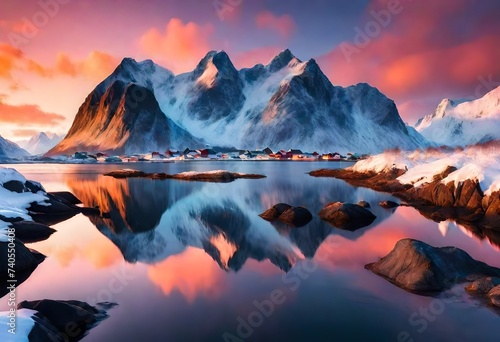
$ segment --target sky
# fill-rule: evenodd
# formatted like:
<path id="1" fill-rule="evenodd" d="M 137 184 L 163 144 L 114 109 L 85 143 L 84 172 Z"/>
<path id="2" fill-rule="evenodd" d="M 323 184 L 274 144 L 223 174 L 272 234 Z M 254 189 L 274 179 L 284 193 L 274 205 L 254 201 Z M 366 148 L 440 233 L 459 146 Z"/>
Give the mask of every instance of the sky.
<path id="1" fill-rule="evenodd" d="M 419 118 L 432 112 L 443 98 L 479 98 L 500 84 L 500 1 L 496 0 L 273 0 L 99 0 L 1 0 L 0 5 L 0 136 L 16 141 L 28 138 L 38 131 L 66 133 L 85 98 L 126 56 L 139 60 L 150 59 L 178 74 L 192 70 L 209 50 L 225 50 L 237 68 L 250 67 L 258 63 L 266 64 L 278 53 L 288 47 L 300 60 L 315 59 L 334 85 L 346 86 L 364 82 L 376 87 L 395 102 L 404 121 L 412 125 Z"/>

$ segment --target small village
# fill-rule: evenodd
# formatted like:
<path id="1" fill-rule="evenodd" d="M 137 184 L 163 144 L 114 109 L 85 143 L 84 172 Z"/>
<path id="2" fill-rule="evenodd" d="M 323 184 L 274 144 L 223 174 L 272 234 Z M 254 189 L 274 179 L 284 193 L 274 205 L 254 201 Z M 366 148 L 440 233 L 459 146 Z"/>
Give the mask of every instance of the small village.
<path id="1" fill-rule="evenodd" d="M 274 152 L 268 147 L 264 149 L 250 150 L 241 150 L 235 149 L 206 147 L 202 149 L 195 149 L 187 148 L 182 151 L 169 149 L 164 152 L 160 152 L 156 151 L 145 154 L 124 155 L 120 156 L 112 155 L 102 152 L 95 153 L 85 152 L 77 152 L 64 160 L 70 162 L 104 163 L 159 162 L 190 161 L 217 160 L 265 161 L 270 161 L 274 160 L 283 161 L 355 161 L 367 158 L 370 155 L 353 153 L 347 153 L 343 155 L 337 152 L 320 154 L 316 151 L 312 152 L 304 152 L 298 149 L 281 150 Z"/>

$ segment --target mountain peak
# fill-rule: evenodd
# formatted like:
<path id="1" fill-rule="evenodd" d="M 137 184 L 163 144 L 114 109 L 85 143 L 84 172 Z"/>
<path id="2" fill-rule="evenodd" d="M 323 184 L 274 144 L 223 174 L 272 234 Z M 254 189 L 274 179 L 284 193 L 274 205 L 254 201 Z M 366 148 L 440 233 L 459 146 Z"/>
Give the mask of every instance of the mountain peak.
<path id="1" fill-rule="evenodd" d="M 295 57 L 289 49 L 285 49 L 276 56 L 273 59 L 267 66 L 270 72 L 274 72 L 279 70 L 283 68 L 289 64 L 293 59 L 297 59 L 298 63 L 299 62 L 301 61 Z"/>
<path id="2" fill-rule="evenodd" d="M 227 76 L 237 77 L 238 72 L 234 66 L 226 52 L 222 50 L 221 52 L 216 51 L 212 51 L 208 52 L 202 60 L 198 64 L 193 73 L 194 77 L 198 78 L 205 73 L 206 73 L 207 69 L 215 69 L 210 73 L 221 73 Z"/>

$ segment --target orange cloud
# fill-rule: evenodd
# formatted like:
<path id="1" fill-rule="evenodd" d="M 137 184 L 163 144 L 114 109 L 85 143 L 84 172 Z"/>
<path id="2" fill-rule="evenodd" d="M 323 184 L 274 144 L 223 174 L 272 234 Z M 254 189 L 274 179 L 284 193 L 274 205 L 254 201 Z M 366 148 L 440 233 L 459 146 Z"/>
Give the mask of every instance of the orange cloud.
<path id="1" fill-rule="evenodd" d="M 4 78 L 11 79 L 12 73 L 16 66 L 16 64 L 24 58 L 22 51 L 10 45 L 11 44 L 0 43 L 0 78 Z"/>
<path id="2" fill-rule="evenodd" d="M 185 24 L 179 19 L 173 18 L 167 24 L 164 32 L 160 32 L 157 28 L 153 28 L 146 32 L 140 39 L 140 44 L 143 49 L 152 59 L 160 61 L 168 68 L 176 73 L 189 72 L 210 49 L 209 39 L 213 32 L 213 25 L 209 25 L 201 26 L 193 22 L 189 22 Z"/>
<path id="3" fill-rule="evenodd" d="M 224 292 L 225 286 L 222 281 L 224 273 L 212 259 L 201 249 L 189 247 L 181 254 L 172 256 L 160 263 L 148 268 L 148 275 L 152 282 L 161 287 L 162 291 L 168 296 L 175 290 L 179 291 L 189 302 L 193 302 L 199 295 L 204 295 L 208 297 L 218 297 Z"/>
<path id="4" fill-rule="evenodd" d="M 119 59 L 109 54 L 98 51 L 92 51 L 85 59 L 78 61 L 73 61 L 66 53 L 58 53 L 56 60 L 56 72 L 73 77 L 82 76 L 98 83 L 108 76 L 115 69 L 119 62 Z"/>
<path id="5" fill-rule="evenodd" d="M 38 105 L 11 105 L 3 102 L 2 98 L 0 98 L 0 123 L 14 123 L 21 126 L 26 125 L 32 125 L 34 124 L 48 126 L 58 124 L 66 118 L 64 116 L 53 113 L 44 112 Z"/>
<path id="6" fill-rule="evenodd" d="M 257 28 L 274 30 L 284 37 L 287 38 L 292 34 L 296 27 L 295 23 L 293 19 L 290 15 L 286 14 L 279 16 L 274 15 L 271 11 L 263 11 L 258 13 L 255 19 L 256 24 Z"/>
<path id="7" fill-rule="evenodd" d="M 283 50 L 283 48 L 270 46 L 271 47 L 266 47 L 253 49 L 236 55 L 234 59 L 234 63 L 237 68 L 252 67 L 260 63 L 265 64 L 271 61 L 279 52 Z"/>

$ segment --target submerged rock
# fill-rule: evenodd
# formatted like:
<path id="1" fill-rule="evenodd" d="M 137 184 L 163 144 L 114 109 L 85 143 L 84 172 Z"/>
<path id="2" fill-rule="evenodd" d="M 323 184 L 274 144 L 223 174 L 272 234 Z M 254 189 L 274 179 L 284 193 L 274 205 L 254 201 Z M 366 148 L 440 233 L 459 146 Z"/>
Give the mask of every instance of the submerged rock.
<path id="1" fill-rule="evenodd" d="M 476 280 L 465 287 L 465 290 L 470 293 L 473 294 L 483 295 L 487 295 L 495 286 L 500 285 L 500 278 L 494 277 L 487 277 L 485 278 L 481 278 Z"/>
<path id="2" fill-rule="evenodd" d="M 267 210 L 258 216 L 270 222 L 278 220 L 287 224 L 298 227 L 302 227 L 308 223 L 313 219 L 312 215 L 308 209 L 300 206 L 296 207 L 291 206 L 285 203 L 278 203 L 271 208 Z"/>
<path id="3" fill-rule="evenodd" d="M 371 208 L 370 202 L 369 204 L 367 201 L 361 201 L 357 203 L 359 204 L 358 205 L 364 208 Z"/>
<path id="4" fill-rule="evenodd" d="M 471 256 L 464 251 L 455 247 L 433 247 L 421 241 L 410 239 L 403 239 L 398 241 L 394 248 L 389 254 L 378 261 L 364 267 L 385 278 L 397 286 L 409 291 L 424 294 L 429 294 L 442 291 L 458 283 L 464 282 L 470 279 L 484 277 L 500 277 L 500 269 L 488 265 L 482 262 L 474 260 Z"/>
<path id="5" fill-rule="evenodd" d="M 231 172 L 223 170 L 219 170 L 202 172 L 196 172 L 192 171 L 175 174 L 172 175 L 164 173 L 147 173 L 142 171 L 127 169 L 119 170 L 106 173 L 103 175 L 118 178 L 139 178 L 162 179 L 175 179 L 191 181 L 220 182 L 231 182 L 237 179 L 243 178 L 248 179 L 256 179 L 265 178 L 266 176 L 258 174 L 248 174 Z"/>
<path id="6" fill-rule="evenodd" d="M 399 204 L 393 201 L 382 201 L 378 203 L 382 208 L 389 209 L 395 208 L 399 206 Z"/>
<path id="7" fill-rule="evenodd" d="M 357 204 L 337 202 L 333 202 L 327 204 L 319 213 L 320 218 L 328 222 L 338 228 L 349 230 L 355 230 L 370 225 L 376 218 L 376 216 L 368 210 Z"/>

